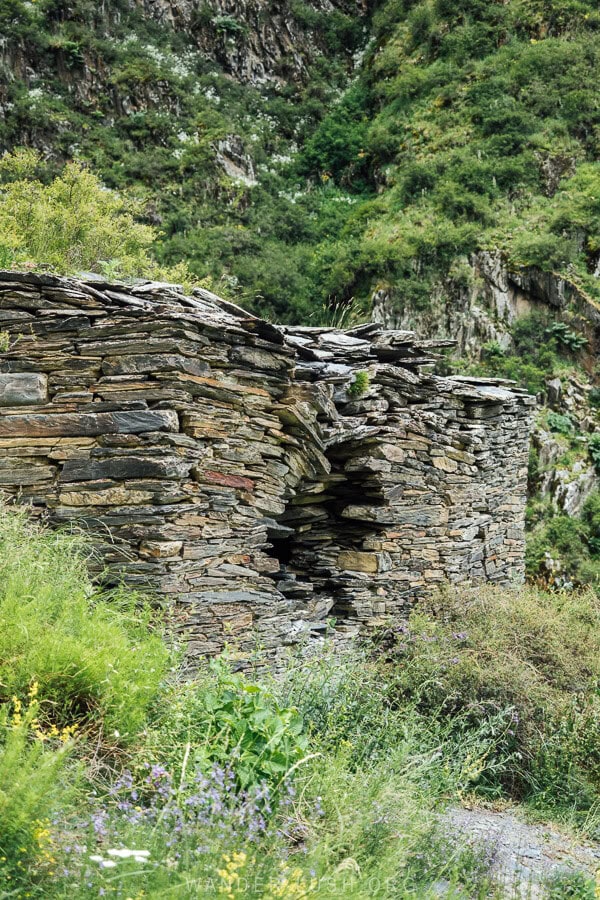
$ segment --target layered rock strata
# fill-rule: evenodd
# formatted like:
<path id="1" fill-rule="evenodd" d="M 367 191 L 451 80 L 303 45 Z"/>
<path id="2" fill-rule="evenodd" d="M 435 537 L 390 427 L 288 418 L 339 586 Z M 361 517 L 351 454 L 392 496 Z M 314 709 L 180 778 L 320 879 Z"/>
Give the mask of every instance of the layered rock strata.
<path id="1" fill-rule="evenodd" d="M 276 327 L 203 290 L 187 297 L 175 286 L 147 283 L 133 287 L 8 272 L 0 273 L 0 330 L 9 333 L 0 357 L 0 490 L 56 524 L 75 523 L 93 533 L 104 580 L 119 580 L 172 600 L 190 655 L 215 653 L 233 639 L 243 656 L 260 646 L 272 654 L 309 633 L 319 633 L 331 617 L 342 635 L 404 613 L 413 599 L 446 582 L 509 581 L 523 577 L 526 472 L 532 398 L 509 384 L 490 380 L 438 377 L 430 373 L 435 350 L 449 342 L 418 341 L 412 332 L 386 331 L 374 323 L 348 329 Z"/>

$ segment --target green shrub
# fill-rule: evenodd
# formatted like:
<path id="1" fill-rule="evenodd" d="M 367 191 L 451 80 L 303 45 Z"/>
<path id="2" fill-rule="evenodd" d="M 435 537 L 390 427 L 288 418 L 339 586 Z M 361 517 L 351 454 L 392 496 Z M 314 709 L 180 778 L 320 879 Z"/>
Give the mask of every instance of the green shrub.
<path id="1" fill-rule="evenodd" d="M 555 322 L 547 329 L 546 334 L 557 339 L 559 343 L 566 347 L 569 350 L 575 352 L 586 346 L 588 342 L 584 335 L 582 335 L 572 330 L 563 322 Z"/>
<path id="2" fill-rule="evenodd" d="M 112 743 L 131 742 L 144 723 L 149 706 L 156 697 L 169 661 L 169 652 L 160 635 L 149 632 L 153 616 L 146 603 L 121 591 L 106 594 L 92 586 L 86 571 L 87 543 L 76 536 L 44 529 L 28 521 L 25 512 L 0 507 L 0 701 L 6 702 L 14 695 L 24 701 L 33 680 L 39 683 L 40 720 L 60 728 L 77 723 L 82 730 L 91 729 L 102 732 Z"/>
<path id="3" fill-rule="evenodd" d="M 526 572 L 531 577 L 541 576 L 543 582 L 544 562 L 547 552 L 561 564 L 562 576 L 575 583 L 579 582 L 579 573 L 588 556 L 586 541 L 588 536 L 585 525 L 576 518 L 556 513 L 555 508 L 541 508 L 542 515 L 538 517 L 538 525 L 529 535 L 526 551 Z"/>
<path id="4" fill-rule="evenodd" d="M 600 434 L 594 434 L 589 440 L 588 446 L 589 452 L 591 458 L 597 473 L 600 475 Z"/>
<path id="5" fill-rule="evenodd" d="M 540 475 L 540 463 L 539 452 L 535 446 L 532 443 L 530 446 L 528 459 L 527 482 L 527 489 L 529 497 L 534 497 L 538 491 Z"/>
<path id="6" fill-rule="evenodd" d="M 106 189 L 97 176 L 79 162 L 68 163 L 60 174 L 48 183 L 40 179 L 41 157 L 36 151 L 21 149 L 0 158 L 0 230 L 7 263 L 13 266 L 40 266 L 53 269 L 65 274 L 83 270 L 101 273 L 106 266 L 110 266 L 112 277 L 144 276 L 190 282 L 190 275 L 185 265 L 164 270 L 151 258 L 150 249 L 156 237 L 154 229 L 142 223 L 143 205 L 138 201 Z"/>
<path id="7" fill-rule="evenodd" d="M 600 387 L 593 387 L 589 393 L 588 398 L 589 402 L 592 407 L 596 409 L 600 409 Z"/>
<path id="8" fill-rule="evenodd" d="M 556 336 L 548 334 L 548 316 L 540 313 L 533 313 L 517 320 L 510 328 L 514 346 L 505 350 L 495 341 L 483 344 L 479 363 L 472 367 L 475 374 L 482 374 L 511 379 L 524 386 L 533 394 L 544 392 L 547 379 L 557 373 L 564 365 L 558 352 L 558 340 Z"/>
<path id="9" fill-rule="evenodd" d="M 600 492 L 596 491 L 588 497 L 583 506 L 581 518 L 583 524 L 586 529 L 586 539 L 591 551 L 594 556 L 600 556 Z"/>
<path id="10" fill-rule="evenodd" d="M 248 29 L 247 25 L 230 15 L 217 15 L 212 18 L 212 24 L 217 32 L 234 35 L 247 33 Z"/>
<path id="11" fill-rule="evenodd" d="M 188 684 L 179 684 L 160 702 L 164 709 L 148 736 L 145 749 L 172 768 L 180 764 L 182 748 L 189 742 L 190 762 L 206 771 L 216 762 L 232 768 L 242 790 L 265 782 L 275 788 L 284 782 L 308 754 L 308 745 L 302 718 L 294 707 L 280 705 L 275 696 L 266 686 L 252 682 L 244 674 L 232 672 L 226 660 L 218 658 L 210 662 L 204 677 Z"/>
<path id="12" fill-rule="evenodd" d="M 569 415 L 564 415 L 550 411 L 547 416 L 547 424 L 551 431 L 568 436 L 574 432 L 574 427 Z"/>

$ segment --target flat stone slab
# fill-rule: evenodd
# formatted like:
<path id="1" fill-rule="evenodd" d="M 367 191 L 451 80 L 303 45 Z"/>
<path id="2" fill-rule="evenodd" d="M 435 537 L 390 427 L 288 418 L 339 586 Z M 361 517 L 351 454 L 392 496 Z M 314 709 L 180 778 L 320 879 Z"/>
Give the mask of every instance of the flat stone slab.
<path id="1" fill-rule="evenodd" d="M 7 415 L 0 420 L 0 433 L 3 437 L 78 436 L 93 436 L 114 433 L 120 434 L 149 432 L 163 430 L 178 431 L 178 418 L 176 412 L 170 410 L 160 411 L 130 411 L 92 414 L 86 413 L 66 413 L 19 415 Z"/>
<path id="2" fill-rule="evenodd" d="M 0 373 L 0 407 L 8 407 L 43 404 L 47 399 L 47 375 L 35 373 Z"/>

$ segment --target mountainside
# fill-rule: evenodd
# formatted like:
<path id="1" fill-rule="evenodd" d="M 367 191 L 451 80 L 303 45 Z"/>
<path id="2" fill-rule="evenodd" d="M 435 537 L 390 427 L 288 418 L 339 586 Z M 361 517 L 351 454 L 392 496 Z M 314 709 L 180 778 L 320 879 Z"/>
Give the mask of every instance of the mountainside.
<path id="1" fill-rule="evenodd" d="M 536 0 L 379 3 L 374 11 L 358 0 L 266 3 L 233 0 L 199 4 L 190 0 L 121 0 L 108 4 L 3 1 L 0 12 L 3 35 L 0 146 L 35 145 L 52 161 L 79 156 L 90 161 L 111 188 L 133 187 L 149 201 L 148 218 L 164 230 L 159 251 L 165 259 L 191 258 L 196 274 L 230 277 L 249 302 L 297 319 L 324 303 L 368 302 L 377 290 L 381 317 L 426 320 L 433 296 L 463 296 L 482 269 L 471 258 L 482 251 L 502 252 L 509 267 L 529 266 L 560 273 L 570 290 L 600 298 L 600 176 L 597 162 L 600 137 L 598 10 L 593 2 L 545 3 Z"/>
<path id="2" fill-rule="evenodd" d="M 383 0 L 375 4 L 359 0 L 209 0 L 114 0 L 110 3 L 0 0 L 0 151 L 26 145 L 40 150 L 38 197 L 69 159 L 87 162 L 107 186 L 142 200 L 126 210 L 159 233 L 147 250 L 166 268 L 185 262 L 193 278 L 264 315 L 301 324 L 348 322 L 371 316 L 387 326 L 416 329 L 425 337 L 457 339 L 457 350 L 445 369 L 515 379 L 537 394 L 542 406 L 530 464 L 531 526 L 538 539 L 530 573 L 550 582 L 584 579 L 600 542 L 593 511 L 578 529 L 561 520 L 583 513 L 596 494 L 600 467 L 598 352 L 600 331 L 600 11 L 593 0 Z M 41 264 L 61 269 L 56 256 L 19 236 L 19 220 L 45 221 L 51 207 L 41 206 L 34 220 L 27 210 L 27 179 L 0 236 L 0 265 Z M 122 237 L 102 243 L 104 255 L 92 268 L 112 277 L 135 270 Z M 69 177 L 56 192 L 69 204 Z M 6 167 L 0 180 L 15 178 Z"/>
<path id="3" fill-rule="evenodd" d="M 49 176 L 61 161 L 75 157 L 89 161 L 110 188 L 132 189 L 147 202 L 146 218 L 164 232 L 157 253 L 166 261 L 188 258 L 196 275 L 225 276 L 224 290 L 240 281 L 248 302 L 291 311 L 288 318 L 305 316 L 311 291 L 302 272 L 305 254 L 294 246 L 303 238 L 290 213 L 292 201 L 281 194 L 285 183 L 275 172 L 294 154 L 303 137 L 311 132 L 348 83 L 358 49 L 366 40 L 362 3 L 293 2 L 267 5 L 258 1 L 200 4 L 179 0 L 138 4 L 123 0 L 98 5 L 82 0 L 67 5 L 50 0 L 34 3 L 5 0 L 0 6 L 2 72 L 0 90 L 0 150 L 26 144 L 40 149 L 49 163 Z M 303 210 L 300 217 L 305 225 L 313 213 Z"/>

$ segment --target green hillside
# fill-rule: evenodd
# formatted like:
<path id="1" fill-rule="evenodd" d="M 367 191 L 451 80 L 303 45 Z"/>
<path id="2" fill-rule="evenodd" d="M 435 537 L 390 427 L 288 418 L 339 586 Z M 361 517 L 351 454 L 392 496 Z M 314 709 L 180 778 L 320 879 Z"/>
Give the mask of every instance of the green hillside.
<path id="1" fill-rule="evenodd" d="M 349 12 L 321 13 L 301 2 L 292 3 L 286 14 L 321 36 L 301 76 L 260 85 L 240 84 L 198 48 L 198 33 L 159 25 L 125 2 L 114 4 L 110 16 L 84 0 L 71 4 L 68 12 L 53 0 L 5 2 L 0 7 L 0 28 L 8 38 L 2 97 L 6 115 L 0 130 L 0 147 L 31 144 L 42 149 L 51 169 L 73 155 L 89 161 L 109 187 L 133 190 L 147 202 L 146 218 L 162 231 L 155 253 L 165 263 L 186 259 L 197 277 L 213 276 L 255 308 L 289 320 L 319 319 L 325 306 L 356 298 L 366 304 L 374 287 L 386 286 L 407 305 L 426 306 L 437 281 L 464 278 L 463 257 L 480 248 L 501 248 L 513 263 L 560 271 L 592 296 L 598 298 L 600 194 L 599 10 L 591 0 L 485 2 L 478 0 L 379 3 L 368 18 Z M 231 46 L 243 38 L 244 21 L 211 15 L 207 5 L 195 24 L 217 48 L 225 35 Z M 219 146 L 230 141 L 241 160 L 240 178 L 230 177 L 219 163 Z M 363 62 L 351 64 L 360 49 Z"/>
<path id="2" fill-rule="evenodd" d="M 373 19 L 374 40 L 361 79 L 365 109 L 371 109 L 368 129 L 357 119 L 348 129 L 348 149 L 356 132 L 362 130 L 362 166 L 372 197 L 354 209 L 345 226 L 328 290 L 342 296 L 365 296 L 381 280 L 400 292 L 406 304 L 426 306 L 436 279 L 461 276 L 460 259 L 478 249 L 500 248 L 514 265 L 534 265 L 560 271 L 598 297 L 598 278 L 593 276 L 599 260 L 600 170 L 600 104 L 597 87 L 600 80 L 599 13 L 595 3 L 489 2 L 481 0 L 383 4 Z M 335 113 L 322 123 L 303 154 L 314 170 L 328 170 L 337 184 L 354 183 L 355 161 L 328 152 Z"/>

